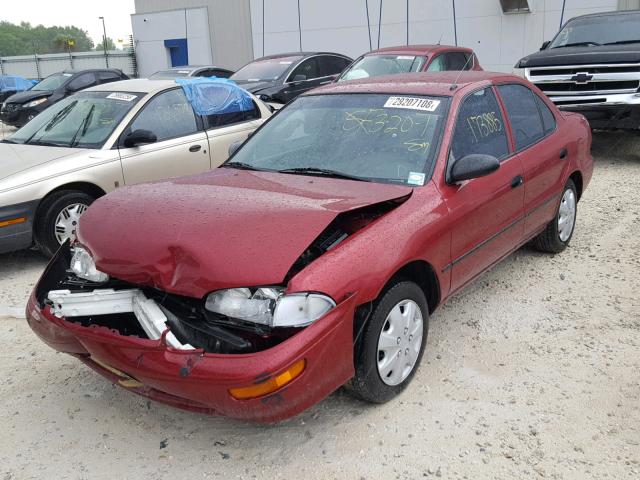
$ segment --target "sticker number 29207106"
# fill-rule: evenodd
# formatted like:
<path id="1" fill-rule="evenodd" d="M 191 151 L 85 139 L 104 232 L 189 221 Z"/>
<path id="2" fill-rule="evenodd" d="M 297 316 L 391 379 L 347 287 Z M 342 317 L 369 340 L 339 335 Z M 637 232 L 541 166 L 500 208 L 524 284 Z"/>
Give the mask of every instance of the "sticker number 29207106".
<path id="1" fill-rule="evenodd" d="M 400 108 L 418 110 L 433 112 L 435 111 L 440 103 L 439 100 L 411 97 L 399 97 L 393 96 L 388 98 L 383 107 L 386 108 Z"/>

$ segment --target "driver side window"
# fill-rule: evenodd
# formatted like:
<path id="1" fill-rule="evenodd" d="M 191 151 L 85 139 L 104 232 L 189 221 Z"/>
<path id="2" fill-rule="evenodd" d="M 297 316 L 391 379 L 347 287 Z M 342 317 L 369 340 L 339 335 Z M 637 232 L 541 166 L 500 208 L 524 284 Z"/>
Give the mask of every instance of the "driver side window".
<path id="1" fill-rule="evenodd" d="M 150 131 L 156 135 L 158 141 L 170 139 L 197 133 L 198 129 L 194 112 L 182 89 L 174 89 L 157 95 L 148 102 L 130 125 L 130 131 L 141 129 Z"/>
<path id="2" fill-rule="evenodd" d="M 498 102 L 491 88 L 487 88 L 475 92 L 466 97 L 459 109 L 455 130 L 451 146 L 451 154 L 453 161 L 471 154 L 484 154 L 493 156 L 499 159 L 505 158 L 509 153 L 508 141 L 504 122 Z"/>

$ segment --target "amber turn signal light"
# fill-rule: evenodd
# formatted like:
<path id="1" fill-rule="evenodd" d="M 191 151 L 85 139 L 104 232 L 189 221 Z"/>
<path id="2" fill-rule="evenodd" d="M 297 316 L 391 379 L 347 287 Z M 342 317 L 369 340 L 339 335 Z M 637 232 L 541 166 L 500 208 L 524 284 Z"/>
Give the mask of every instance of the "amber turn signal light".
<path id="1" fill-rule="evenodd" d="M 301 374 L 304 370 L 306 363 L 304 359 L 300 359 L 284 371 L 276 376 L 268 379 L 260 383 L 245 387 L 231 388 L 228 392 L 235 398 L 241 400 L 255 398 L 269 394 L 285 386 Z"/>
<path id="2" fill-rule="evenodd" d="M 0 228 L 3 227 L 12 225 L 26 222 L 26 218 L 24 217 L 18 217 L 20 218 L 16 218 L 3 221 L 0 221 Z"/>

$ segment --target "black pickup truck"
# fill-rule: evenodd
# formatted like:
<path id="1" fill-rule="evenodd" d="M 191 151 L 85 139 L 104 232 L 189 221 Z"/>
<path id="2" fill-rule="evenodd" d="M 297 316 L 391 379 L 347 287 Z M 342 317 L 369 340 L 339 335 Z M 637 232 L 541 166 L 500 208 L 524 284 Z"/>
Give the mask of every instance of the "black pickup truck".
<path id="1" fill-rule="evenodd" d="M 544 43 L 540 51 L 523 58 L 516 64 L 516 68 L 522 68 L 527 79 L 535 84 L 561 109 L 579 112 L 586 116 L 593 128 L 640 130 L 640 10 L 585 15 L 573 18 L 566 23 L 552 40 Z"/>

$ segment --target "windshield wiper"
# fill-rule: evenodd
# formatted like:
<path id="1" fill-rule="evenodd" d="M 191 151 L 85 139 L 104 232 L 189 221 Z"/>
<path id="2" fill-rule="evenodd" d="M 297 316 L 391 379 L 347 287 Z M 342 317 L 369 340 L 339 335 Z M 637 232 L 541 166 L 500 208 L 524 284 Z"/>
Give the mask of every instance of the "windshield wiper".
<path id="1" fill-rule="evenodd" d="M 612 42 L 605 43 L 602 45 L 608 45 L 623 44 L 627 44 L 640 43 L 640 39 L 635 39 L 637 40 L 624 40 Z"/>
<path id="2" fill-rule="evenodd" d="M 359 181 L 370 182 L 371 180 L 364 178 L 347 174 L 342 172 L 335 171 L 330 169 L 319 168 L 313 167 L 299 167 L 295 168 L 291 168 L 280 170 L 275 170 L 280 173 L 306 174 L 311 175 L 324 176 L 334 178 L 345 179 Z"/>
<path id="3" fill-rule="evenodd" d="M 247 163 L 233 161 L 235 162 L 227 162 L 221 165 L 221 167 L 229 167 L 233 168 L 246 170 L 263 171 L 263 170 L 252 165 Z"/>
<path id="4" fill-rule="evenodd" d="M 583 42 L 578 42 L 570 43 L 553 47 L 551 49 L 568 47 L 579 46 L 601 46 L 602 44 L 595 42 L 589 41 L 585 41 Z"/>
<path id="5" fill-rule="evenodd" d="M 78 129 L 69 143 L 69 147 L 74 147 L 78 144 L 80 140 L 85 134 L 87 130 L 92 117 L 93 113 L 95 109 L 95 103 L 90 108 L 87 114 L 82 121 Z"/>

